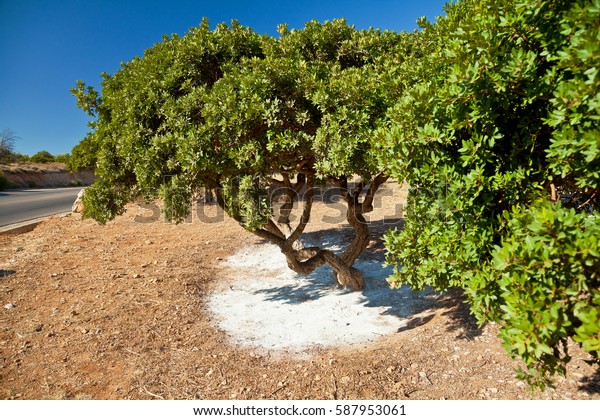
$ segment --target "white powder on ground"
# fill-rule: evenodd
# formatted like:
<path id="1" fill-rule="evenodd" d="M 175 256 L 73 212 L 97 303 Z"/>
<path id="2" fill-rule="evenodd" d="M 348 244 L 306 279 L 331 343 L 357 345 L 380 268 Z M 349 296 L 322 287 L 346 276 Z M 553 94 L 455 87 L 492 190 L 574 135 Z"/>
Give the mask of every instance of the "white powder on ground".
<path id="1" fill-rule="evenodd" d="M 380 261 L 358 260 L 355 266 L 365 274 L 366 289 L 359 293 L 335 287 L 331 267 L 323 266 L 310 275 L 300 276 L 288 268 L 284 257 L 276 245 L 262 244 L 243 249 L 223 262 L 228 275 L 223 288 L 208 297 L 208 308 L 214 315 L 219 328 L 226 332 L 234 342 L 242 345 L 279 351 L 300 352 L 312 347 L 325 347 L 371 341 L 381 336 L 394 333 L 406 326 L 408 317 L 431 305 L 434 298 L 424 293 L 416 293 L 406 287 L 391 289 L 385 280 L 391 273 L 390 269 L 383 268 Z"/>

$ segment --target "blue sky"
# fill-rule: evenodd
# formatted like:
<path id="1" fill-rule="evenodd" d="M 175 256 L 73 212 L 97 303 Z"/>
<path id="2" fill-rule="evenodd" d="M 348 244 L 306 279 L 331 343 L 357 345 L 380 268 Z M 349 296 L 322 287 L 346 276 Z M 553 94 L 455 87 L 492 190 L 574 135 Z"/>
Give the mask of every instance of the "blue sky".
<path id="1" fill-rule="evenodd" d="M 160 41 L 163 34 L 183 34 L 190 28 L 198 25 L 203 17 L 208 17 L 211 26 L 234 19 L 260 33 L 275 35 L 277 24 L 288 23 L 290 28 L 302 28 L 306 21 L 314 19 L 321 21 L 343 18 L 359 29 L 372 27 L 399 31 L 416 29 L 415 19 L 426 15 L 431 21 L 443 13 L 444 0 L 342 0 L 328 1 L 306 0 L 254 0 L 250 1 L 218 0 L 155 1 L 149 0 L 0 0 L 0 130 L 11 129 L 19 138 L 16 143 L 16 151 L 30 155 L 43 149 L 55 154 L 68 152 L 86 135 L 88 117 L 75 106 L 75 99 L 68 90 L 80 80 L 99 89 L 100 72 L 114 73 L 121 63 L 143 54 L 145 49 Z"/>

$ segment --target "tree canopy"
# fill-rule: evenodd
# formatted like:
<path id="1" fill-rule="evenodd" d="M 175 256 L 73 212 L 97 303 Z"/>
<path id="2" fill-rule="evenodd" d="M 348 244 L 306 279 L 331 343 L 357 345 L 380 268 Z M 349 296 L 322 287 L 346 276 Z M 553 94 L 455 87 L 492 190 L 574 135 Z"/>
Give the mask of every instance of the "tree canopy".
<path id="1" fill-rule="evenodd" d="M 219 204 L 244 227 L 281 247 L 291 269 L 305 274 L 325 263 L 332 265 L 338 283 L 356 288 L 363 288 L 362 276 L 351 266 L 368 244 L 368 229 L 363 214 L 372 210 L 373 196 L 387 177 L 379 168 L 371 136 L 383 123 L 388 108 L 395 102 L 404 87 L 392 76 L 400 63 L 414 54 L 410 34 L 373 30 L 359 31 L 342 20 L 320 23 L 313 21 L 300 30 L 290 30 L 284 25 L 279 27 L 280 37 L 260 36 L 235 21 L 230 25 L 220 24 L 212 31 L 207 20 L 181 37 L 166 37 L 139 57 L 123 65 L 114 75 L 103 74 L 101 94 L 79 82 L 73 91 L 81 108 L 95 117 L 90 134 L 73 154 L 81 163 L 91 150 L 96 155 L 99 180 L 85 193 L 85 214 L 104 223 L 124 211 L 124 205 L 139 195 L 149 199 L 160 197 L 165 201 L 167 218 L 181 222 L 189 213 L 191 196 L 199 187 L 215 188 Z M 342 256 L 321 248 L 302 248 L 298 241 L 309 219 L 315 186 L 325 182 L 337 185 L 348 207 L 348 221 L 356 231 L 356 236 Z M 289 214 L 300 193 L 303 199 L 302 217 L 296 226 L 291 227 Z M 353 175 L 360 175 L 362 180 L 352 185 L 348 181 Z M 283 197 L 284 204 L 275 209 L 276 197 Z"/>

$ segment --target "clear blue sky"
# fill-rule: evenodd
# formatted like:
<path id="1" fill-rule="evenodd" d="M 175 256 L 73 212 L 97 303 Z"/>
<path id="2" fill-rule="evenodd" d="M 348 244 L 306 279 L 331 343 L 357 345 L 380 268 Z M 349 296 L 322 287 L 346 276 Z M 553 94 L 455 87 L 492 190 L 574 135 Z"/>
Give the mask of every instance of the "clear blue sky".
<path id="1" fill-rule="evenodd" d="M 0 130 L 11 129 L 19 138 L 16 143 L 16 151 L 30 155 L 43 149 L 55 154 L 68 152 L 86 135 L 88 117 L 75 106 L 75 99 L 68 90 L 80 80 L 99 89 L 100 72 L 114 73 L 121 63 L 142 54 L 145 49 L 160 41 L 163 34 L 183 34 L 190 28 L 198 25 L 204 17 L 208 17 L 211 26 L 234 19 L 260 33 L 275 35 L 277 24 L 288 23 L 290 28 L 302 28 L 306 21 L 314 19 L 321 21 L 343 18 L 359 29 L 372 27 L 399 31 L 416 29 L 415 19 L 426 15 L 431 21 L 443 13 L 444 0 L 341 0 L 329 1 L 307 0 L 256 0 L 246 1 L 224 0 L 173 0 L 167 1 L 143 0 L 0 0 Z"/>

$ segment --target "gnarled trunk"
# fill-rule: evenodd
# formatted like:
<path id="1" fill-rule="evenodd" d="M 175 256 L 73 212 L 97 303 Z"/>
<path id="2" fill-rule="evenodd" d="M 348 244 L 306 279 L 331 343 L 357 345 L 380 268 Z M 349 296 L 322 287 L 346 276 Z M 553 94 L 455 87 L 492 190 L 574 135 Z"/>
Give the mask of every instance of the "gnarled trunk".
<path id="1" fill-rule="evenodd" d="M 283 181 L 271 180 L 275 186 L 282 189 L 281 197 L 283 201 L 275 220 L 271 219 L 264 228 L 252 231 L 257 235 L 279 246 L 286 259 L 289 268 L 300 274 L 309 274 L 325 263 L 332 267 L 335 280 L 337 284 L 357 290 L 362 290 L 365 286 L 364 277 L 361 271 L 353 267 L 354 263 L 369 244 L 370 238 L 368 226 L 363 214 L 372 211 L 372 204 L 374 195 L 388 176 L 380 174 L 368 184 L 360 182 L 352 191 L 348 189 L 347 178 L 329 179 L 338 187 L 347 205 L 347 220 L 354 230 L 355 234 L 353 239 L 342 255 L 337 255 L 333 251 L 317 247 L 304 248 L 299 240 L 308 223 L 312 207 L 314 192 L 314 171 L 310 169 L 299 173 L 296 183 L 292 184 L 287 174 L 283 174 Z M 290 217 L 294 203 L 300 192 L 306 186 L 303 203 L 303 210 L 298 225 L 293 229 L 291 228 Z M 361 203 L 360 198 L 367 184 L 368 188 Z M 238 222 L 243 223 L 241 218 L 233 216 Z M 219 204 L 224 204 L 224 200 L 218 197 Z"/>

